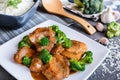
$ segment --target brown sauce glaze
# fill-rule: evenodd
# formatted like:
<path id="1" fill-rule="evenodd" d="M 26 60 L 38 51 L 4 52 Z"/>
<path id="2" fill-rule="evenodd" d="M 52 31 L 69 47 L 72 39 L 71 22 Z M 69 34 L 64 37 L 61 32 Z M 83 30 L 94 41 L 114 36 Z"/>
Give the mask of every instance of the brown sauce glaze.
<path id="1" fill-rule="evenodd" d="M 39 73 L 31 72 L 31 74 L 34 80 L 49 80 L 41 73 Z"/>
<path id="2" fill-rule="evenodd" d="M 49 80 L 41 73 L 39 73 L 31 72 L 31 74 L 34 80 Z M 70 71 L 70 74 L 74 74 L 76 72 L 74 71 Z"/>

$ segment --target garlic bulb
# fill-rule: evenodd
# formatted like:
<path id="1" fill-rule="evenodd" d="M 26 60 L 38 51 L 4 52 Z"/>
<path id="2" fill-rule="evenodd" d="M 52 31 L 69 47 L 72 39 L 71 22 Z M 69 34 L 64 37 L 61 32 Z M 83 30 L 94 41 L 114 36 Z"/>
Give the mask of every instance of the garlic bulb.
<path id="1" fill-rule="evenodd" d="M 106 45 L 109 44 L 109 40 L 105 37 L 101 37 L 103 38 L 100 38 L 99 42 L 102 44 Z"/>
<path id="2" fill-rule="evenodd" d="M 97 31 L 98 31 L 102 32 L 104 29 L 104 25 L 102 23 L 98 22 L 96 25 L 96 27 Z"/>
<path id="3" fill-rule="evenodd" d="M 111 9 L 109 7 L 108 10 L 104 12 L 103 13 L 101 16 L 101 21 L 104 23 L 109 23 L 113 21 L 116 21 L 114 15 L 112 13 Z"/>
<path id="4" fill-rule="evenodd" d="M 116 21 L 120 19 L 120 12 L 118 11 L 112 11 L 113 17 L 114 15 L 115 21 Z"/>

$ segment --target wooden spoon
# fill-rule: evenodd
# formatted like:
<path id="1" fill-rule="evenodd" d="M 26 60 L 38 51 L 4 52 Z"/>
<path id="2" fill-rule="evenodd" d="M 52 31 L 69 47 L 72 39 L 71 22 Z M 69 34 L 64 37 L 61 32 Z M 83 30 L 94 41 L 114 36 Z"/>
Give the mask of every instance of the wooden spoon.
<path id="1" fill-rule="evenodd" d="M 65 16 L 74 20 L 81 24 L 84 29 L 90 34 L 92 34 L 96 32 L 96 30 L 93 26 L 83 19 L 72 14 L 68 13 L 64 10 L 61 2 L 59 1 L 61 0 L 42 0 L 42 3 L 44 7 L 48 12 L 61 15 L 64 16 Z"/>

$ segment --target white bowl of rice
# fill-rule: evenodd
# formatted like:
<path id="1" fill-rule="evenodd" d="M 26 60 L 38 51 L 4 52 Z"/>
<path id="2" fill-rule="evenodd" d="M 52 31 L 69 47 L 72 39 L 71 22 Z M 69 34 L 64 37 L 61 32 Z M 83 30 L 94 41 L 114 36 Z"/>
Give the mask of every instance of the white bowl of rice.
<path id="1" fill-rule="evenodd" d="M 10 15 L 14 16 L 18 16 L 23 14 L 31 8 L 35 2 L 32 0 L 21 0 L 21 1 L 17 6 L 16 8 L 12 6 L 8 6 L 8 4 L 9 0 L 0 0 L 0 14 Z"/>

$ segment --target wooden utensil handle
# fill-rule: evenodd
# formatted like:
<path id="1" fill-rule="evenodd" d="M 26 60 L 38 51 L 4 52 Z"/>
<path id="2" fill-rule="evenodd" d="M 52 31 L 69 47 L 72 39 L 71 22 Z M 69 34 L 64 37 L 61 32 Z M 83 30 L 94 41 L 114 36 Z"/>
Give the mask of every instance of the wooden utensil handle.
<path id="1" fill-rule="evenodd" d="M 72 19 L 76 21 L 80 24 L 82 25 L 82 26 L 90 35 L 95 33 L 96 31 L 96 30 L 93 26 L 83 19 L 72 14 L 65 12 L 67 11 L 62 10 L 61 12 L 62 14 L 61 15 L 65 16 Z"/>

